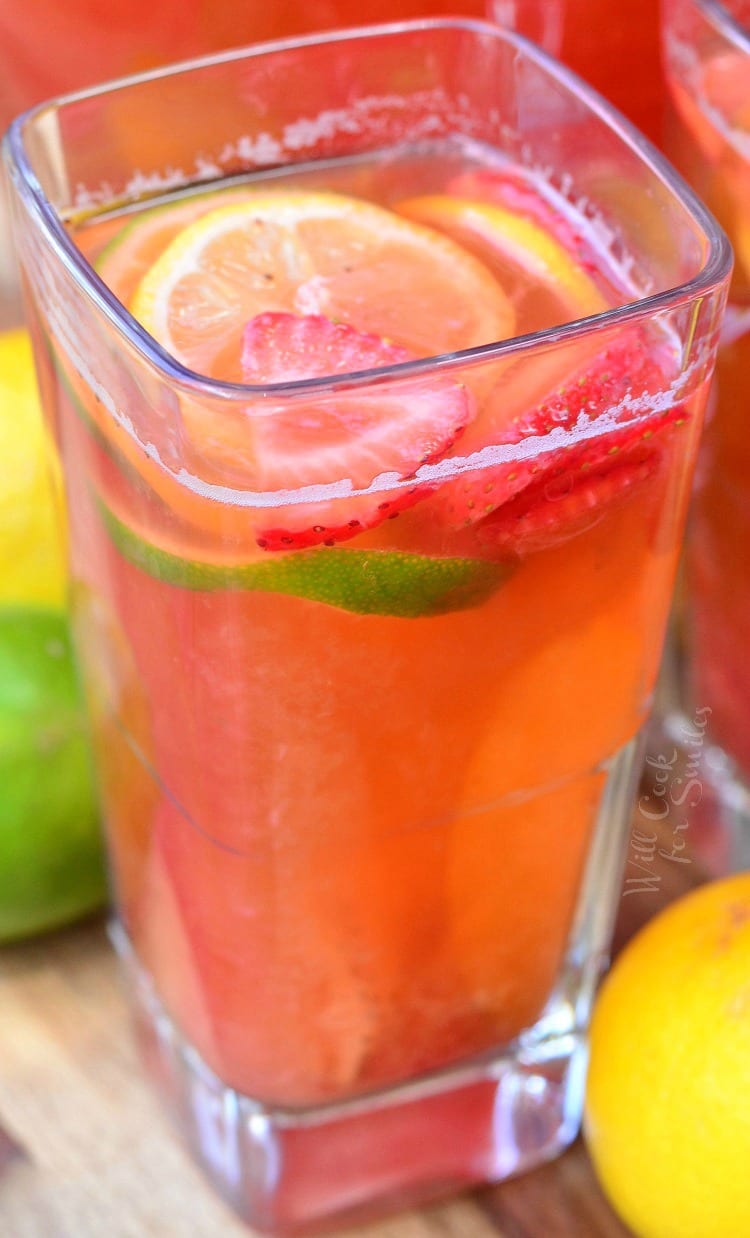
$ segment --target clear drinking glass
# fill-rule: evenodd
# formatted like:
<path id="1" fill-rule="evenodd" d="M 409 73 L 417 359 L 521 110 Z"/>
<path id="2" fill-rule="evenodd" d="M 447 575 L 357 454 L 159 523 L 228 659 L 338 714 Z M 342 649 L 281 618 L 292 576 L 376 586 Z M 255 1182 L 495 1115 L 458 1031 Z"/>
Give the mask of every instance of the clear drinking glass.
<path id="1" fill-rule="evenodd" d="M 668 151 L 725 227 L 735 250 L 735 265 L 710 404 L 711 412 L 701 450 L 686 559 L 686 594 L 682 624 L 683 648 L 671 696 L 669 729 L 686 750 L 686 761 L 703 783 L 701 798 L 695 790 L 691 802 L 699 842 L 716 868 L 750 864 L 750 676 L 746 648 L 750 622 L 750 440 L 747 433 L 750 410 L 750 4 L 741 0 L 720 4 L 709 0 L 667 0 L 663 9 L 663 50 L 672 106 Z"/>
<path id="2" fill-rule="evenodd" d="M 640 744 L 656 676 L 731 258 L 721 231 L 658 155 L 570 74 L 510 32 L 460 20 L 408 24 L 251 48 L 43 105 L 12 125 L 5 144 L 20 255 L 45 407 L 59 441 L 70 513 L 72 606 L 88 697 L 118 915 L 115 941 L 128 973 L 144 1058 L 183 1135 L 219 1190 L 252 1225 L 285 1233 L 357 1217 L 526 1169 L 562 1150 L 578 1130 L 590 1002 L 609 944 Z M 196 372 L 163 348 L 128 311 L 139 276 L 191 218 L 200 230 L 217 204 L 269 238 L 298 190 L 338 192 L 379 203 L 387 235 L 422 213 L 482 225 L 448 268 L 452 297 L 433 291 L 405 327 L 422 343 L 362 372 L 318 370 L 254 384 Z M 469 277 L 490 300 L 510 288 L 516 326 L 462 348 L 457 306 Z M 307 303 L 360 276 L 341 235 L 304 288 Z M 386 254 L 364 279 L 373 292 L 391 270 L 381 313 L 398 316 L 409 273 Z M 347 335 L 360 324 L 302 307 L 281 326 Z M 297 486 L 257 484 L 270 442 L 277 471 L 302 438 Z M 337 450 L 321 464 L 319 436 L 344 423 Z M 391 349 L 367 318 L 358 347 Z M 215 286 L 249 295 L 227 264 Z M 410 433 L 377 437 L 394 420 Z"/>

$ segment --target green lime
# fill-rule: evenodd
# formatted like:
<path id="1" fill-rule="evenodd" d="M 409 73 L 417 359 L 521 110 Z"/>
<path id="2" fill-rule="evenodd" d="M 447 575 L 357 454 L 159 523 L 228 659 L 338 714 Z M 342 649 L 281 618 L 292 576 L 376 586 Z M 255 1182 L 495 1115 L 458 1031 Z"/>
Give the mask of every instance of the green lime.
<path id="1" fill-rule="evenodd" d="M 392 550 L 360 550 L 335 547 L 296 551 L 240 563 L 208 562 L 184 558 L 141 538 L 98 499 L 101 516 L 114 545 L 127 561 L 164 583 L 199 591 L 225 589 L 281 593 L 305 598 L 357 613 L 409 618 L 435 616 L 480 605 L 513 574 L 516 565 L 509 561 L 500 563 L 460 556 L 442 557 Z M 132 465 L 113 447 L 92 420 L 70 386 L 60 366 L 56 373 L 73 407 L 96 440 L 129 479 L 140 480 Z"/>
<path id="2" fill-rule="evenodd" d="M 232 564 L 186 560 L 143 540 L 100 502 L 100 511 L 113 542 L 125 559 L 162 582 L 193 590 L 231 589 L 283 593 L 321 602 L 360 614 L 372 614 L 412 618 L 442 614 L 475 606 L 487 599 L 513 571 L 513 565 L 459 557 L 433 557 L 397 551 L 355 550 L 332 548 L 304 550 L 261 561 Z"/>
<path id="3" fill-rule="evenodd" d="M 60 610 L 13 607 L 0 611 L 0 868 L 0 941 L 7 941 L 59 926 L 101 906 L 107 896 L 88 740 L 82 702 L 72 656 L 67 620 Z"/>

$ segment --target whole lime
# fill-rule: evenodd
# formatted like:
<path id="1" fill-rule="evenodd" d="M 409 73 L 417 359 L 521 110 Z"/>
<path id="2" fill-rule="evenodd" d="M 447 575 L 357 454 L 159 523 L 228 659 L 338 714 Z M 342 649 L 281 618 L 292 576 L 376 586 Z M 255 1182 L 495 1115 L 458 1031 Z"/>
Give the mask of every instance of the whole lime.
<path id="1" fill-rule="evenodd" d="M 82 702 L 71 651 L 67 619 L 60 610 L 14 606 L 0 611 L 0 942 L 15 939 L 61 925 L 100 906 L 107 895 L 90 757 Z"/>

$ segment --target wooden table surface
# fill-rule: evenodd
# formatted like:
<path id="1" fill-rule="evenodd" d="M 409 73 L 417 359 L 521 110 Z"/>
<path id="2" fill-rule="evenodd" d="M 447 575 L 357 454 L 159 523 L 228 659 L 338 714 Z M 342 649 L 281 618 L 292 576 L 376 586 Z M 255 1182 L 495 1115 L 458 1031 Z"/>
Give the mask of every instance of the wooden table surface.
<path id="1" fill-rule="evenodd" d="M 0 951 L 0 1235 L 4 1238 L 244 1238 L 249 1233 L 214 1195 L 178 1144 L 141 1076 L 130 1035 L 128 1016 L 117 969 L 102 922 L 98 920 L 40 940 Z M 554 1163 L 517 1179 L 346 1232 L 346 1238 L 628 1238 L 629 1231 L 613 1216 L 596 1183 L 585 1150 L 580 1142 Z M 699 862 L 678 863 L 654 854 L 645 873 L 639 841 L 646 832 L 643 821 L 635 820 L 615 941 L 620 944 L 663 905 L 704 878 Z"/>

